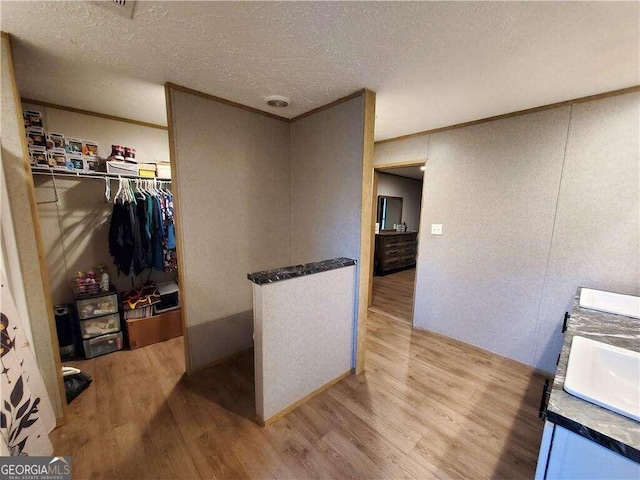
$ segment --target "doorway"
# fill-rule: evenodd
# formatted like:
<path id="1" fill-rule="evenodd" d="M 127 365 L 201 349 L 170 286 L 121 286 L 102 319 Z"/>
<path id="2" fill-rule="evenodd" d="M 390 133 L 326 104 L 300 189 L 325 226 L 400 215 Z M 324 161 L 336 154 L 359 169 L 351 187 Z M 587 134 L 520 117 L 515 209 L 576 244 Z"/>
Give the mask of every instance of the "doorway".
<path id="1" fill-rule="evenodd" d="M 375 224 L 375 239 L 373 243 L 373 265 L 369 293 L 369 311 L 384 315 L 396 321 L 411 325 L 413 321 L 418 243 L 422 202 L 424 167 L 425 161 L 399 165 L 383 165 L 374 167 L 374 177 L 373 200 Z"/>

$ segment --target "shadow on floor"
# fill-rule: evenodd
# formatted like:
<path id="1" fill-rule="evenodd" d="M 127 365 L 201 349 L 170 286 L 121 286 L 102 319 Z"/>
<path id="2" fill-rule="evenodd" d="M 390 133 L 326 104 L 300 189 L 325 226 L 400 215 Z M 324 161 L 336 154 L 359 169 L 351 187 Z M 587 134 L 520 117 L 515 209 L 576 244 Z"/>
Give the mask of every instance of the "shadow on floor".
<path id="1" fill-rule="evenodd" d="M 189 376 L 184 375 L 180 382 L 191 392 L 219 406 L 228 411 L 251 421 L 255 421 L 255 392 L 254 383 L 255 379 L 254 370 L 254 360 L 253 351 L 249 351 L 231 360 Z"/>

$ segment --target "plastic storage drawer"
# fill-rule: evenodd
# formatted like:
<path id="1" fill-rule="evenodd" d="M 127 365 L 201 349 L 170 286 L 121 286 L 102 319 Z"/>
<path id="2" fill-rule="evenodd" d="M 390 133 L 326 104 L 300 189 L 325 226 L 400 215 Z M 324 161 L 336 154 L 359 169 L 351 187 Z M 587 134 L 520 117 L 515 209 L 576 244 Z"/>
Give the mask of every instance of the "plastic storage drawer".
<path id="1" fill-rule="evenodd" d="M 118 297 L 116 293 L 92 298 L 87 299 L 76 300 L 77 306 L 78 316 L 80 320 L 118 313 Z"/>
<path id="2" fill-rule="evenodd" d="M 117 351 L 122 349 L 123 345 L 123 341 L 122 332 L 106 335 L 105 335 L 86 340 L 83 341 L 85 356 L 87 359 Z"/>
<path id="3" fill-rule="evenodd" d="M 87 339 L 102 335 L 119 332 L 121 330 L 120 323 L 120 317 L 119 313 L 79 321 L 82 338 Z"/>

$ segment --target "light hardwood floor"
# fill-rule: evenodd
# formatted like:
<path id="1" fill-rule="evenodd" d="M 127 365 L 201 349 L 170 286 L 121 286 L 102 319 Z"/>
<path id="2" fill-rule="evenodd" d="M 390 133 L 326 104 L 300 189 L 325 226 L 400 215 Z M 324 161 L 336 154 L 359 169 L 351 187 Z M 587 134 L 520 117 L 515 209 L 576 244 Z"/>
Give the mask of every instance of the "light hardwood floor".
<path id="1" fill-rule="evenodd" d="M 373 283 L 372 304 L 370 308 L 371 312 L 381 313 L 408 324 L 412 324 L 413 314 L 413 307 L 415 284 L 415 278 L 416 268 L 410 269 L 382 276 L 373 276 Z"/>
<path id="2" fill-rule="evenodd" d="M 131 351 L 123 351 L 76 364 L 95 378 L 93 384 L 71 405 L 69 422 L 51 433 L 56 455 L 73 455 L 73 478 L 145 479 L 150 478 L 293 478 L 380 479 L 413 478 L 532 478 L 543 424 L 537 417 L 537 404 L 543 379 L 528 367 L 441 336 L 416 330 L 380 315 L 369 313 L 365 374 L 350 376 L 267 428 L 254 424 L 253 361 L 251 353 L 187 378 L 183 377 L 182 338 Z"/>

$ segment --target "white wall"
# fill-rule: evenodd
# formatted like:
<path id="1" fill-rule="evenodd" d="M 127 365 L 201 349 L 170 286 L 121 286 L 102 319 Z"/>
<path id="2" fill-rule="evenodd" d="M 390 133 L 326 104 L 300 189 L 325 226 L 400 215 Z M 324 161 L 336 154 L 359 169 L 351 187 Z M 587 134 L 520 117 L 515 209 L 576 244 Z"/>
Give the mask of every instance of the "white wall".
<path id="1" fill-rule="evenodd" d="M 291 175 L 289 123 L 177 90 L 172 90 L 172 124 L 177 167 L 174 173 L 174 188 L 178 186 L 180 229 L 183 237 L 178 239 L 184 262 L 184 270 L 179 273 L 185 295 L 185 314 L 191 369 L 198 370 L 226 356 L 252 346 L 252 288 L 246 276 L 251 272 L 289 265 L 291 260 Z"/>
<path id="2" fill-rule="evenodd" d="M 348 101 L 301 119 L 291 124 L 291 191 L 292 263 L 304 263 L 340 257 L 359 259 L 360 247 L 364 106 L 364 94 Z"/>
<path id="3" fill-rule="evenodd" d="M 36 199 L 47 265 L 50 273 L 50 286 L 53 304 L 72 303 L 74 299 L 71 284 L 76 271 L 85 271 L 101 264 L 106 265 L 112 282 L 120 292 L 132 289 L 132 278 L 118 274 L 108 249 L 108 232 L 113 204 L 104 201 L 104 179 L 87 179 L 57 178 L 55 186 L 51 177 L 35 175 L 34 179 Z M 63 134 L 70 137 L 98 142 L 100 157 L 105 158 L 111 154 L 111 144 L 127 145 L 137 149 L 137 158 L 142 161 L 169 161 L 168 131 L 160 129 L 52 108 L 23 103 L 23 109 L 37 110 L 43 113 L 45 130 Z M 175 278 L 177 274 L 152 271 L 150 278 L 156 282 Z M 134 279 L 134 285 L 139 286 L 147 279 L 149 272 L 145 271 L 143 275 Z M 118 189 L 117 181 L 111 181 L 112 197 Z M 52 203 L 56 198 L 56 189 L 59 204 Z"/>
<path id="4" fill-rule="evenodd" d="M 578 286 L 587 286 L 634 294 L 640 293 L 640 236 L 638 200 L 639 128 L 640 94 L 633 93 L 451 130 L 376 146 L 376 163 L 411 162 L 417 142 L 429 149 L 422 212 L 414 324 L 464 341 L 547 371 L 553 371 L 561 343 L 560 326 Z M 443 236 L 430 236 L 427 225 L 442 222 Z M 412 143 L 406 149 L 396 144 L 406 142 Z"/>
<path id="5" fill-rule="evenodd" d="M 419 230 L 420 221 L 421 199 L 423 186 L 422 181 L 418 180 L 380 172 L 378 178 L 378 196 L 390 196 L 403 198 L 402 213 L 402 221 L 406 222 L 408 231 L 415 231 Z"/>
<path id="6" fill-rule="evenodd" d="M 263 285 L 253 285 L 255 320 L 256 408 L 259 419 L 265 421 L 350 370 L 351 366 L 356 266 L 350 266 L 306 276 Z"/>
<path id="7" fill-rule="evenodd" d="M 572 118 L 548 266 L 547 278 L 540 305 L 534 364 L 547 371 L 553 371 L 562 344 L 561 325 L 564 312 L 570 310 L 577 287 L 582 286 L 640 296 L 640 92 L 574 105 Z"/>
<path id="8" fill-rule="evenodd" d="M 376 144 L 374 154 L 374 166 L 389 164 L 406 163 L 414 163 L 419 161 L 423 161 L 428 158 L 429 148 L 429 135 L 419 135 L 421 136 L 411 137 L 404 140 Z"/>
<path id="9" fill-rule="evenodd" d="M 439 133 L 431 135 L 429 158 L 427 164 L 417 271 L 414 325 L 453 337 L 531 365 L 535 347 L 536 316 L 545 274 L 569 118 L 569 107 Z M 443 236 L 430 236 L 428 226 L 433 223 L 443 224 Z"/>

